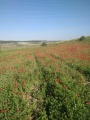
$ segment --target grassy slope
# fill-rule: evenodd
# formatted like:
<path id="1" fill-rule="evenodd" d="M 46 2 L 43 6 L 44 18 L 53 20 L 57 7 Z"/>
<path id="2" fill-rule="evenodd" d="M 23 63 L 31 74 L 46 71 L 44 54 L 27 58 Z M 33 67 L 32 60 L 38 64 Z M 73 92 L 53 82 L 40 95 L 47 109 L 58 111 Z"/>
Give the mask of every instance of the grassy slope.
<path id="1" fill-rule="evenodd" d="M 10 120 L 14 119 L 25 120 L 31 119 L 29 120 L 60 120 L 58 119 L 65 120 L 72 120 L 76 119 L 81 120 L 81 119 L 90 120 L 90 114 L 89 116 L 90 110 L 90 86 L 89 82 L 90 78 L 90 63 L 86 60 L 81 60 L 76 57 L 72 54 L 77 54 L 77 52 L 80 58 L 83 52 L 85 56 L 87 52 L 88 57 L 87 55 L 88 61 L 90 56 L 90 48 L 84 45 L 89 45 L 89 43 L 90 39 L 89 39 L 85 41 L 80 41 L 64 42 L 60 44 L 52 45 L 45 47 L 31 48 L 33 49 L 27 48 L 15 50 L 1 51 L 0 54 L 0 120 Z"/>

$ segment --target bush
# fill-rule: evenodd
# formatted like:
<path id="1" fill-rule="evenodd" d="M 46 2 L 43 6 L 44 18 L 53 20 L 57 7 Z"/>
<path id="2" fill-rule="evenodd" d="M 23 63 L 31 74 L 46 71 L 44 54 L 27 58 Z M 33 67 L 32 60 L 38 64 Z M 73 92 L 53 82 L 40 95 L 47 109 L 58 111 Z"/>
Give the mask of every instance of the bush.
<path id="1" fill-rule="evenodd" d="M 41 46 L 47 46 L 47 43 L 45 42 L 43 42 Z"/>
<path id="2" fill-rule="evenodd" d="M 85 36 L 81 36 L 79 39 L 79 41 L 81 41 L 85 40 Z"/>

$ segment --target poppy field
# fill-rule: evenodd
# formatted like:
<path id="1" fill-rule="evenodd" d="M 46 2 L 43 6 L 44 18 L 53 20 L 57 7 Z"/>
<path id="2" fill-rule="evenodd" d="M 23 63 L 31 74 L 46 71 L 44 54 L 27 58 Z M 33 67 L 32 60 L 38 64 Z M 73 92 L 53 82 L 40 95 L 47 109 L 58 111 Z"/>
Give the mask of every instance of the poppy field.
<path id="1" fill-rule="evenodd" d="M 62 42 L 62 43 L 45 46 L 33 47 L 31 48 L 29 47 L 21 49 L 17 49 L 1 51 L 0 54 L 0 120 L 90 120 L 90 44 L 87 42 L 79 41 L 77 42 Z"/>

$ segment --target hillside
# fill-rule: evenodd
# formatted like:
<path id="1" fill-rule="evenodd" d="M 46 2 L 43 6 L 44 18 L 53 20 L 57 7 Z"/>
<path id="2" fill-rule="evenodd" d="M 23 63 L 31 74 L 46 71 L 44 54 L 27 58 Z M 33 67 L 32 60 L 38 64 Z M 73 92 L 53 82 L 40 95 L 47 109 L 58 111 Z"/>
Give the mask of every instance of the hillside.
<path id="1" fill-rule="evenodd" d="M 0 56 L 0 120 L 77 120 L 90 120 L 90 43 L 90 37 L 86 37 L 86 39 L 82 41 L 77 40 L 63 42 L 55 44 L 45 46 L 31 47 L 30 46 L 22 48 L 18 47 L 12 50 L 12 49 L 7 50 L 1 49 Z"/>

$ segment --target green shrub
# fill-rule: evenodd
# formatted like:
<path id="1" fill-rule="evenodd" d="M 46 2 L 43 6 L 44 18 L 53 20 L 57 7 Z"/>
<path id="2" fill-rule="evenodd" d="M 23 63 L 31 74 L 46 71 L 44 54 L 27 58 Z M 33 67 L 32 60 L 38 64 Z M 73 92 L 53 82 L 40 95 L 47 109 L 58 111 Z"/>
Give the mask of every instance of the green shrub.
<path id="1" fill-rule="evenodd" d="M 47 43 L 45 42 L 43 42 L 41 46 L 47 46 Z"/>
<path id="2" fill-rule="evenodd" d="M 81 36 L 79 39 L 79 41 L 81 41 L 85 40 L 85 36 Z"/>

